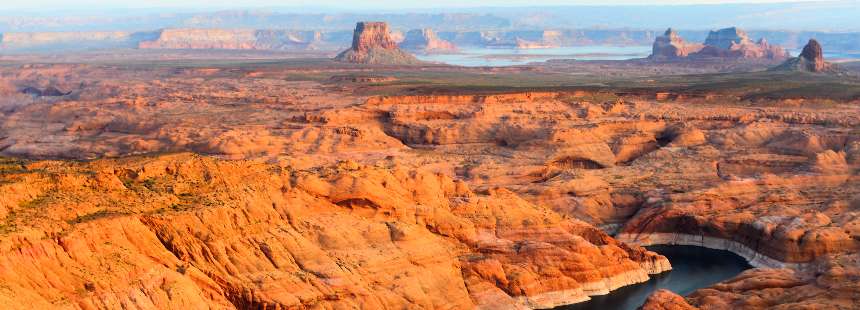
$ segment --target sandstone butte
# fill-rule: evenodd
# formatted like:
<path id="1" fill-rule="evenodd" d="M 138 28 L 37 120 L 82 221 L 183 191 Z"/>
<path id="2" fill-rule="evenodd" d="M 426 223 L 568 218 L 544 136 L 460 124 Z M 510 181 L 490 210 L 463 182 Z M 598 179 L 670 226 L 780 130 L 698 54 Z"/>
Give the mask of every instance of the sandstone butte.
<path id="1" fill-rule="evenodd" d="M 400 49 L 394 39 L 392 39 L 390 30 L 388 24 L 384 22 L 359 22 L 356 26 L 351 47 L 337 55 L 335 60 L 343 62 L 366 64 L 409 65 L 420 64 L 421 62 L 411 54 L 407 53 Z"/>
<path id="2" fill-rule="evenodd" d="M 697 59 L 719 58 L 724 59 L 750 59 L 774 61 L 781 61 L 789 58 L 789 53 L 779 46 L 770 44 L 763 38 L 756 42 L 752 41 L 746 32 L 735 27 L 731 27 L 710 32 L 703 44 L 695 44 L 687 43 L 671 28 L 663 35 L 654 40 L 652 55 L 648 58 L 658 60 L 666 60 L 690 58 Z"/>
<path id="3" fill-rule="evenodd" d="M 0 67 L 3 112 L 0 116 L 0 154 L 5 156 L 89 160 L 77 161 L 3 159 L 0 171 L 0 304 L 16 308 L 197 308 L 339 308 L 543 308 L 582 301 L 670 268 L 666 259 L 639 246 L 651 244 L 688 244 L 728 250 L 743 256 L 757 268 L 684 297 L 660 291 L 643 307 L 722 309 L 854 308 L 860 295 L 860 158 L 860 105 L 848 103 L 807 105 L 781 101 L 765 106 L 702 98 L 675 98 L 584 91 L 446 95 L 356 96 L 357 86 L 291 80 L 283 68 L 158 67 L 143 71 L 128 67 L 44 64 Z M 35 98 L 19 90 L 21 84 L 41 90 L 52 86 L 70 95 Z"/>
<path id="4" fill-rule="evenodd" d="M 832 64 L 825 61 L 823 50 L 822 46 L 815 39 L 811 39 L 804 47 L 800 55 L 786 61 L 782 64 L 772 69 L 776 71 L 796 71 L 817 73 L 838 72 L 837 68 Z"/>

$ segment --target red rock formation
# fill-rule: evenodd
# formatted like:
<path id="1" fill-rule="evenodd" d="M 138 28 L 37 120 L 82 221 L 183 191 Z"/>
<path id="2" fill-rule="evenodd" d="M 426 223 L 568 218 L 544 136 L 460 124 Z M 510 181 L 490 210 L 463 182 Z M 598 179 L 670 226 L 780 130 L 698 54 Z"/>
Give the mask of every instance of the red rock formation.
<path id="1" fill-rule="evenodd" d="M 445 40 L 440 39 L 432 29 L 426 28 L 424 29 L 417 29 L 407 32 L 404 40 L 400 45 L 401 48 L 412 51 L 427 53 L 435 53 L 454 52 L 458 49 L 452 43 Z"/>
<path id="2" fill-rule="evenodd" d="M 788 53 L 781 47 L 769 44 L 765 39 L 761 39 L 757 42 L 753 42 L 749 37 L 746 32 L 735 27 L 715 31 L 711 31 L 706 39 L 704 48 L 698 52 L 691 55 L 692 57 L 707 58 L 711 57 L 724 58 L 783 60 L 789 57 Z"/>
<path id="3" fill-rule="evenodd" d="M 396 42 L 391 37 L 388 25 L 384 22 L 358 22 L 354 32 L 352 47 L 340 54 L 334 59 L 338 61 L 365 64 L 400 64 L 407 65 L 421 63 L 415 57 L 399 49 Z"/>
<path id="4" fill-rule="evenodd" d="M 684 298 L 674 293 L 662 290 L 652 294 L 640 309 L 668 310 L 673 309 L 746 309 L 762 310 L 769 309 L 853 309 L 857 307 L 857 298 L 860 294 L 860 262 L 857 254 L 833 257 L 829 262 L 816 267 L 814 272 L 785 269 L 751 269 L 732 279 L 696 291 Z"/>
<path id="5" fill-rule="evenodd" d="M 15 163 L 0 176 L 0 279 L 0 305 L 28 304 L 42 309 L 71 304 L 97 308 L 137 307 L 158 309 L 208 305 L 214 308 L 435 308 L 516 307 L 545 308 L 587 300 L 589 296 L 647 280 L 649 275 L 669 269 L 668 260 L 652 252 L 618 243 L 600 230 L 581 221 L 566 219 L 503 188 L 476 194 L 465 183 L 434 173 L 364 166 L 348 161 L 320 169 L 301 170 L 249 161 L 224 161 L 183 153 L 169 156 L 98 161 L 81 165 L 55 162 Z"/>
<path id="6" fill-rule="evenodd" d="M 653 45 L 651 56 L 648 57 L 656 60 L 673 59 L 686 57 L 690 54 L 699 51 L 703 46 L 700 44 L 690 44 L 685 42 L 673 29 L 669 28 L 664 34 L 663 36 L 657 37 Z"/>
<path id="7" fill-rule="evenodd" d="M 771 45 L 764 39 L 755 42 L 751 41 L 745 32 L 737 28 L 732 27 L 715 31 L 711 31 L 704 44 L 687 44 L 671 28 L 662 36 L 657 38 L 654 43 L 651 59 L 675 59 L 688 57 L 693 58 L 718 58 L 751 59 L 780 60 L 787 58 L 788 54 L 782 47 Z"/>
<path id="8" fill-rule="evenodd" d="M 682 297 L 666 289 L 660 289 L 650 295 L 644 304 L 637 309 L 642 310 L 694 310 L 698 308 L 692 306 Z"/>
<path id="9" fill-rule="evenodd" d="M 788 60 L 779 66 L 773 69 L 779 71 L 797 71 L 818 73 L 825 72 L 835 72 L 836 70 L 833 65 L 825 61 L 822 46 L 814 39 L 810 39 L 799 56 Z"/>

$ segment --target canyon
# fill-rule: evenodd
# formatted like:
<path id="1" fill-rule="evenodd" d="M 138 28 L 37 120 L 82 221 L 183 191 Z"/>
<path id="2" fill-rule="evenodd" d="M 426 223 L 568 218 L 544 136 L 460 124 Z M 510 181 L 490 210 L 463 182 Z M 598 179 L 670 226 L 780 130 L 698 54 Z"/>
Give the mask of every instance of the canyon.
<path id="1" fill-rule="evenodd" d="M 403 3 L 379 3 L 236 9 L 246 4 L 173 9 L 96 10 L 98 6 L 65 12 L 46 10 L 0 14 L 0 309 L 603 309 L 634 310 L 859 309 L 860 301 L 860 34 L 853 1 L 730 4 L 502 6 L 405 8 Z"/>
<path id="2" fill-rule="evenodd" d="M 656 244 L 683 244 L 731 250 L 758 268 L 685 297 L 659 292 L 644 307 L 668 304 L 707 308 L 765 308 L 778 304 L 847 305 L 860 291 L 855 280 L 860 272 L 856 251 L 860 245 L 860 148 L 858 94 L 780 92 L 786 96 L 735 94 L 721 87 L 702 92 L 709 84 L 744 83 L 755 76 L 774 86 L 773 80 L 794 78 L 794 73 L 760 72 L 736 81 L 698 82 L 692 89 L 635 88 L 628 79 L 599 89 L 548 73 L 546 79 L 573 83 L 567 87 L 526 91 L 475 90 L 488 75 L 484 69 L 456 69 L 427 65 L 363 67 L 337 62 L 308 63 L 296 61 L 151 66 L 98 64 L 19 64 L 0 67 L 0 156 L 0 212 L 1 304 L 83 308 L 174 308 L 202 305 L 219 308 L 370 307 L 545 308 L 580 302 L 643 281 L 672 267 L 664 257 L 641 247 Z M 847 77 L 824 75 L 798 76 L 816 89 L 860 89 Z M 357 31 L 356 49 L 397 46 L 382 32 Z M 517 85 L 530 71 L 514 69 L 491 74 L 493 85 Z"/>

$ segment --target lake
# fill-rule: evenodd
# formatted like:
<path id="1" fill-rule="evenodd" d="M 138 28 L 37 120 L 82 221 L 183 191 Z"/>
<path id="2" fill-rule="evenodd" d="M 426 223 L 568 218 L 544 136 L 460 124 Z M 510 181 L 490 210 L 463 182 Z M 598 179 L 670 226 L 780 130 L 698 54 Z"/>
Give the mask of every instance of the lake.
<path id="1" fill-rule="evenodd" d="M 622 60 L 634 58 L 643 58 L 650 55 L 652 48 L 649 44 L 648 46 L 587 46 L 548 48 L 527 49 L 505 48 L 461 48 L 458 54 L 438 54 L 416 55 L 419 59 L 424 61 L 471 67 L 482 66 L 504 66 L 521 65 L 533 62 L 542 62 L 553 59 L 602 60 Z"/>
<path id="2" fill-rule="evenodd" d="M 659 289 L 667 289 L 684 296 L 697 290 L 734 277 L 743 271 L 752 268 L 742 257 L 728 251 L 716 250 L 693 246 L 652 246 L 646 248 L 666 256 L 672 264 L 673 270 L 657 275 L 653 275 L 649 281 L 621 288 L 603 296 L 593 296 L 589 301 L 572 305 L 559 307 L 555 310 L 601 310 L 605 309 L 622 310 L 634 310 L 641 306 L 650 294 Z"/>
<path id="3" fill-rule="evenodd" d="M 601 60 L 622 60 L 648 57 L 653 49 L 651 45 L 645 46 L 586 46 L 530 49 L 502 48 L 461 48 L 458 54 L 423 54 L 415 55 L 421 60 L 431 62 L 471 67 L 486 66 L 505 66 L 522 65 L 534 62 L 542 62 L 554 59 Z M 831 60 L 855 60 L 860 59 L 860 52 L 843 52 L 837 53 L 825 52 L 825 58 Z M 801 50 L 790 50 L 792 57 L 800 54 Z"/>

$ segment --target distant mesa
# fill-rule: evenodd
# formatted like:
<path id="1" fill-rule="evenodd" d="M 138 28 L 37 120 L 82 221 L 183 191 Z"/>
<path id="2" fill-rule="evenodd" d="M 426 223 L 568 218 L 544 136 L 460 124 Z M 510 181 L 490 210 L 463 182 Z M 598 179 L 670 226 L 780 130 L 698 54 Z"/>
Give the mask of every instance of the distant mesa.
<path id="1" fill-rule="evenodd" d="M 650 59 L 661 60 L 681 59 L 686 58 L 699 59 L 716 58 L 739 59 L 783 60 L 790 57 L 785 49 L 777 45 L 772 45 L 763 38 L 756 42 L 751 40 L 746 32 L 736 27 L 732 27 L 709 32 L 704 44 L 688 44 L 674 31 L 670 28 L 663 36 L 658 37 L 655 41 Z"/>
<path id="2" fill-rule="evenodd" d="M 350 48 L 335 57 L 336 61 L 353 63 L 366 64 L 409 65 L 421 64 L 422 62 L 410 54 L 401 50 L 391 36 L 388 24 L 384 22 L 358 22 L 354 31 L 353 40 Z"/>
<path id="3" fill-rule="evenodd" d="M 156 38 L 152 40 L 141 41 L 137 46 L 142 49 L 215 49 L 238 50 L 311 50 L 320 49 L 325 44 L 322 32 L 318 31 L 261 30 L 247 29 L 164 29 L 159 32 Z"/>
<path id="4" fill-rule="evenodd" d="M 456 52 L 457 50 L 456 46 L 450 42 L 439 38 L 433 30 L 429 28 L 425 28 L 423 29 L 414 29 L 406 33 L 405 38 L 401 44 L 400 42 L 400 48 L 414 52 L 425 53 L 445 53 Z"/>
<path id="5" fill-rule="evenodd" d="M 822 47 L 818 41 L 814 39 L 810 39 L 798 57 L 791 58 L 780 65 L 772 69 L 774 71 L 788 71 L 811 72 L 815 73 L 836 72 L 837 70 L 835 66 L 825 61 Z"/>

